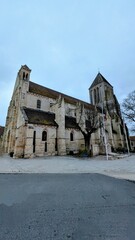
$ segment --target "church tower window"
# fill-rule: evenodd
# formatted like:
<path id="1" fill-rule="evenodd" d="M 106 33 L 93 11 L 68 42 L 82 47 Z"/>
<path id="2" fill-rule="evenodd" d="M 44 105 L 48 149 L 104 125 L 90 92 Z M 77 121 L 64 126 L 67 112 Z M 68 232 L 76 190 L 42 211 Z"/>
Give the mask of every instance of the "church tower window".
<path id="1" fill-rule="evenodd" d="M 28 80 L 28 72 L 26 75 L 26 80 Z"/>
<path id="2" fill-rule="evenodd" d="M 25 78 L 25 72 L 23 72 L 23 81 Z"/>
<path id="3" fill-rule="evenodd" d="M 94 104 L 98 103 L 96 101 L 96 89 L 94 89 Z"/>
<path id="4" fill-rule="evenodd" d="M 99 97 L 99 88 L 97 86 L 97 102 L 98 104 L 100 100 Z"/>

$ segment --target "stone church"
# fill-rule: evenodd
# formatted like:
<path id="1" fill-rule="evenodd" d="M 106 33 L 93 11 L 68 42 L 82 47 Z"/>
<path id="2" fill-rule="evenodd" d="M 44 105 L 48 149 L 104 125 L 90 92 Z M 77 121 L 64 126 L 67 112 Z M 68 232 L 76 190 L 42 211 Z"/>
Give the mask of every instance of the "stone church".
<path id="1" fill-rule="evenodd" d="M 125 134 L 127 134 L 123 129 L 123 124 L 120 111 L 120 107 L 111 85 L 99 72 L 89 88 L 90 102 L 92 103 L 85 102 L 81 100 L 46 87 L 30 81 L 30 76 L 31 70 L 25 65 L 23 65 L 18 72 L 12 96 L 8 110 L 5 129 L 3 139 L 3 143 L 5 151 L 15 158 L 30 158 L 36 156 L 63 155 L 70 154 L 76 154 L 85 150 L 86 149 L 94 156 L 99 154 L 103 154 L 107 151 L 110 152 L 118 149 L 122 149 L 126 147 Z"/>

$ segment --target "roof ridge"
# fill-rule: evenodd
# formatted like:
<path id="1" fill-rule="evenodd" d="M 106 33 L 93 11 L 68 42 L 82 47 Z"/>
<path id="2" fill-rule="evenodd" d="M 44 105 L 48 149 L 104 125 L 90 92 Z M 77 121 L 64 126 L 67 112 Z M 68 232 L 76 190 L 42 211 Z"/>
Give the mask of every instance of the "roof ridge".
<path id="1" fill-rule="evenodd" d="M 106 82 L 108 84 L 113 88 L 113 87 L 106 79 L 99 71 L 95 78 L 90 87 L 88 88 L 90 89 L 98 84 L 102 82 Z"/>

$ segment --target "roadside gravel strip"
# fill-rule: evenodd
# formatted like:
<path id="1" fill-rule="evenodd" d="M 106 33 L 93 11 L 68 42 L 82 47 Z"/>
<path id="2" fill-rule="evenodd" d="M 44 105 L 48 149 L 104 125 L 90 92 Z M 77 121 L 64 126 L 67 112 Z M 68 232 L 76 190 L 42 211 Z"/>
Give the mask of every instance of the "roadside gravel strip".
<path id="1" fill-rule="evenodd" d="M 98 173 L 118 178 L 133 180 L 135 180 L 135 155 L 126 156 L 125 158 L 110 160 L 107 161 L 105 156 L 99 156 L 92 158 L 79 158 L 67 156 L 44 157 L 39 157 L 31 159 L 15 159 L 11 158 L 7 155 L 2 155 L 4 156 L 0 156 L 0 173 Z"/>

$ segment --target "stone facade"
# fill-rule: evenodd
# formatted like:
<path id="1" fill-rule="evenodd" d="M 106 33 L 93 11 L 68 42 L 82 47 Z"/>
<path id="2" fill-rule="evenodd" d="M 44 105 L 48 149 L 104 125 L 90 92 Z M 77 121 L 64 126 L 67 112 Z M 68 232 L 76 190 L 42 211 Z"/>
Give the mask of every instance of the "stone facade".
<path id="1" fill-rule="evenodd" d="M 21 158 L 19 157 L 30 158 L 36 156 L 63 155 L 70 154 L 74 154 L 84 150 L 87 146 L 87 150 L 91 152 L 92 155 L 97 155 L 105 152 L 105 147 L 106 145 L 109 151 L 125 147 L 125 136 L 122 127 L 122 122 L 119 105 L 113 91 L 113 88 L 101 74 L 98 74 L 89 89 L 91 104 L 64 94 L 42 86 L 30 81 L 30 76 L 31 70 L 25 65 L 20 68 L 18 73 L 11 101 L 8 110 L 3 140 L 5 151 L 15 158 Z"/>
<path id="2" fill-rule="evenodd" d="M 3 139 L 4 127 L 0 126 L 0 156 L 3 152 Z"/>
<path id="3" fill-rule="evenodd" d="M 130 139 L 130 143 L 131 151 L 135 152 L 135 136 L 131 136 L 129 137 Z"/>

